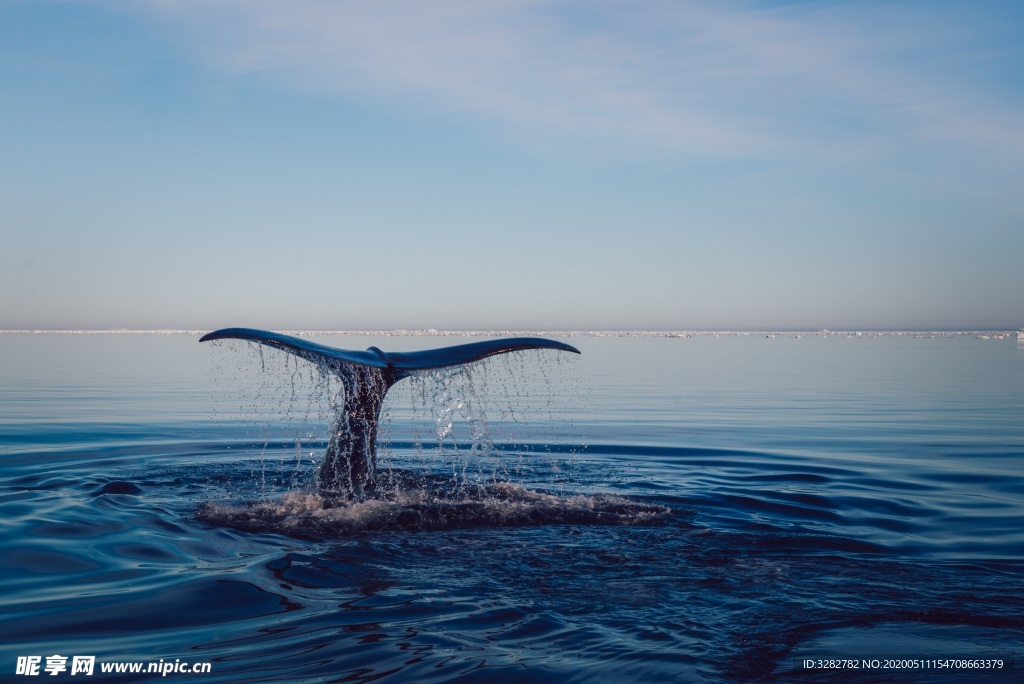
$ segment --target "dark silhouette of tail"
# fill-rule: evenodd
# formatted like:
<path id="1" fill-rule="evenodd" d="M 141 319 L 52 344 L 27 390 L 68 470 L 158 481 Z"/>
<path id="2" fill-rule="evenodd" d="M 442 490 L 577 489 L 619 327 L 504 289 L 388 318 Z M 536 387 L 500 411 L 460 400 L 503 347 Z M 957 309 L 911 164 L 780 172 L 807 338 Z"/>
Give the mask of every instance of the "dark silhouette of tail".
<path id="1" fill-rule="evenodd" d="M 373 481 L 376 464 L 376 437 L 378 420 L 385 395 L 392 385 L 417 371 L 468 364 L 498 354 L 530 349 L 551 349 L 580 353 L 577 349 L 567 344 L 542 338 L 503 338 L 416 352 L 385 352 L 375 347 L 362 351 L 337 349 L 283 334 L 244 328 L 227 328 L 204 335 L 199 342 L 223 339 L 238 339 L 256 342 L 294 354 L 332 372 L 341 379 L 345 393 L 344 404 L 333 425 L 327 450 L 318 474 L 318 487 L 326 493 L 362 498 Z"/>

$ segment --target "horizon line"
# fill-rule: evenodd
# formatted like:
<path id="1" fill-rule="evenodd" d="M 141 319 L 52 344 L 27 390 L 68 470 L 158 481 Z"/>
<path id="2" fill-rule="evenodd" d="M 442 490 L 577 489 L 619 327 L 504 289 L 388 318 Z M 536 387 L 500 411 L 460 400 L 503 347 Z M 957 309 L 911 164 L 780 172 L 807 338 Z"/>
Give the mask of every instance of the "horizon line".
<path id="1" fill-rule="evenodd" d="M 465 329 L 358 329 L 336 330 L 308 329 L 283 329 L 276 332 L 298 336 L 309 335 L 399 336 L 506 336 L 524 334 L 556 334 L 572 336 L 643 336 L 732 335 L 772 334 L 799 335 L 888 335 L 921 334 L 961 335 L 986 333 L 997 334 L 1012 334 L 1024 329 L 983 328 L 853 328 L 680 328 L 676 329 L 662 328 L 560 329 L 549 328 Z M 82 329 L 60 328 L 18 329 L 0 329 L 0 334 L 66 334 L 91 335 L 114 334 L 173 334 L 196 335 L 209 332 L 208 328 L 167 328 L 145 329 L 124 328 Z"/>

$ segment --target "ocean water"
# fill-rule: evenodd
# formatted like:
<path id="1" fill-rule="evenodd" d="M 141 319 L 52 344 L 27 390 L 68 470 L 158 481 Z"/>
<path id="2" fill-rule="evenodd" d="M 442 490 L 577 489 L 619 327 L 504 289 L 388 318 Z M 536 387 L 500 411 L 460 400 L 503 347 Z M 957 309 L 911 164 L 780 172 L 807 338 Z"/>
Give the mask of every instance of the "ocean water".
<path id="1" fill-rule="evenodd" d="M 47 680 L 156 681 L 160 674 L 102 674 L 101 662 L 210 663 L 208 674 L 167 674 L 187 681 L 406 682 L 993 682 L 1024 681 L 1024 344 L 972 336 L 700 336 L 689 338 L 571 337 L 581 356 L 541 350 L 493 358 L 462 371 L 405 379 L 388 394 L 377 463 L 387 485 L 375 500 L 340 506 L 317 497 L 312 483 L 340 388 L 305 361 L 244 343 L 199 344 L 197 335 L 70 335 L 0 334 L 0 680 L 32 681 L 16 673 L 20 656 L 96 656 L 94 676 L 40 673 Z M 453 338 L 323 336 L 314 341 L 351 349 L 411 350 L 464 342 Z"/>

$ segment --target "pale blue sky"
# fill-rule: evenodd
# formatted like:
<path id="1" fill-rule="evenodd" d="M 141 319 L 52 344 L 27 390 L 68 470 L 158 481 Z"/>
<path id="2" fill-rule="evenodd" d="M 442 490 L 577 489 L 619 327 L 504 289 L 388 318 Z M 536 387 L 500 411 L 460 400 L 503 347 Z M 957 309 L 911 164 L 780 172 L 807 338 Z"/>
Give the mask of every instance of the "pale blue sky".
<path id="1" fill-rule="evenodd" d="M 512 328 L 1017 328 L 1024 317 L 1024 4 L 966 2 L 657 2 L 545 1 L 330 2 L 323 0 L 0 1 L 0 328 L 209 328 L 243 326 L 275 329 Z"/>

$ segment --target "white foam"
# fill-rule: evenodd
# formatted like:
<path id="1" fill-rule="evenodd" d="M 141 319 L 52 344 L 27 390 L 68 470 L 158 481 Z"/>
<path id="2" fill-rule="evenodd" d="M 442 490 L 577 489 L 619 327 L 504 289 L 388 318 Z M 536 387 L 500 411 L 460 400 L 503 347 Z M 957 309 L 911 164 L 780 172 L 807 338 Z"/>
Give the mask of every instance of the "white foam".
<path id="1" fill-rule="evenodd" d="M 583 524 L 630 525 L 655 523 L 669 512 L 668 508 L 634 502 L 619 496 L 605 494 L 560 496 L 528 489 L 510 482 L 500 482 L 489 486 L 454 493 L 423 487 L 380 493 L 378 498 L 355 501 L 338 501 L 313 492 L 290 492 L 269 500 L 237 504 L 207 503 L 198 510 L 198 518 L 210 523 L 249 530 L 277 532 L 302 536 L 328 536 L 375 530 L 432 530 L 471 527 L 533 526 L 547 524 Z"/>

